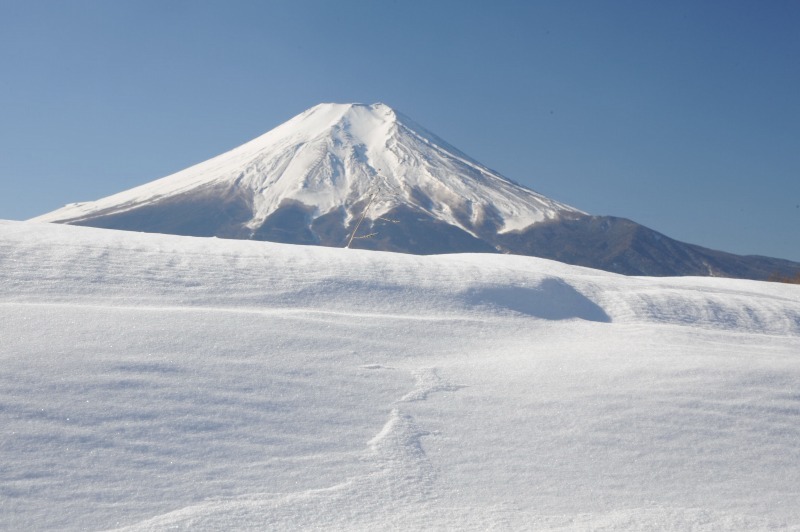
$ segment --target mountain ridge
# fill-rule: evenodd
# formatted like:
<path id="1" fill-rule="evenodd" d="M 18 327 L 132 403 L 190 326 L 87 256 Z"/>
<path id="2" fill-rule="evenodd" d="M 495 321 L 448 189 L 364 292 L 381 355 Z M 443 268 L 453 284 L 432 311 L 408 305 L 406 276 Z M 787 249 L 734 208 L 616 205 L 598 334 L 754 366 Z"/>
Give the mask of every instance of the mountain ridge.
<path id="1" fill-rule="evenodd" d="M 704 275 L 766 279 L 774 275 L 794 275 L 800 264 L 779 259 L 743 257 L 679 242 L 629 220 L 608 216 L 595 216 L 542 195 L 507 178 L 476 161 L 403 114 L 383 104 L 326 104 L 312 107 L 262 135 L 234 149 L 163 178 L 93 202 L 71 204 L 32 220 L 149 232 L 259 240 L 341 247 L 348 245 L 368 249 L 424 254 L 471 252 L 496 252 L 538 256 L 630 275 Z M 351 240 L 362 217 L 358 234 Z"/>
<path id="2" fill-rule="evenodd" d="M 377 218 L 399 204 L 411 204 L 420 210 L 474 234 L 474 225 L 487 213 L 497 215 L 501 230 L 515 230 L 554 216 L 561 211 L 578 211 L 527 189 L 497 174 L 384 104 L 322 104 L 315 106 L 255 139 L 218 156 L 161 179 L 97 201 L 71 205 L 33 220 L 78 223 L 98 215 L 119 214 L 189 192 L 201 193 L 212 188 L 225 199 L 241 193 L 248 194 L 247 203 L 253 214 L 245 226 L 254 231 L 287 200 L 293 200 L 312 208 L 314 217 L 325 215 L 340 207 L 345 207 L 347 222 L 358 214 L 352 210 L 372 189 L 376 180 L 381 179 L 391 191 L 373 204 L 372 215 Z M 453 205 L 458 203 L 469 216 L 452 215 Z"/>

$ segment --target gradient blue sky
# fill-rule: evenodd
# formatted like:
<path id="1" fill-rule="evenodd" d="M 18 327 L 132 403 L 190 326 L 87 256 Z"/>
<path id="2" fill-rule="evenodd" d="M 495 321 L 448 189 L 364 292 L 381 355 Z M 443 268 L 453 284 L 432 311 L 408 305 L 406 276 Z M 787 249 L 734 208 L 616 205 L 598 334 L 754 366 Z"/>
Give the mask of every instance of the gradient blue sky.
<path id="1" fill-rule="evenodd" d="M 738 1 L 365 1 L 74 1 L 0 0 L 0 219 L 26 219 L 72 202 L 96 199 L 158 178 L 231 149 L 320 102 L 386 102 L 494 170 L 551 197 L 591 213 L 628 217 L 677 239 L 737 253 L 800 259 L 800 1 Z"/>

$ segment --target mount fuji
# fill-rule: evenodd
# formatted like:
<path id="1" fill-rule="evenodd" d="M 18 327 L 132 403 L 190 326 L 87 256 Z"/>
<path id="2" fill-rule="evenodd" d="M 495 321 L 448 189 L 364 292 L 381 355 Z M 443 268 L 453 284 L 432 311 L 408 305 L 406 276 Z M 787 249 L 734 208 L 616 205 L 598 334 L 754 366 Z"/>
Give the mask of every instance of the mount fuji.
<path id="1" fill-rule="evenodd" d="M 96 201 L 71 204 L 32 220 L 147 232 L 257 240 L 426 254 L 473 252 L 497 252 L 536 256 L 625 274 L 642 275 L 706 275 L 763 279 L 775 274 L 788 275 L 800 270 L 799 263 L 764 257 L 734 255 L 679 242 L 629 220 L 606 216 L 594 216 L 536 193 L 492 171 L 385 104 L 319 104 L 261 136 L 233 150 L 166 177 Z"/>

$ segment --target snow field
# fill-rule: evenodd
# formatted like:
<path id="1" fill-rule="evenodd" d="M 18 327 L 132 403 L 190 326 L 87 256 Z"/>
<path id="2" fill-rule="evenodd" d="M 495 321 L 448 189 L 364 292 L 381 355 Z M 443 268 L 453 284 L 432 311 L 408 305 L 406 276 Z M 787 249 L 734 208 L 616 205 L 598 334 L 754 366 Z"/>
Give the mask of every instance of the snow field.
<path id="1" fill-rule="evenodd" d="M 129 233 L 47 224 L 0 222 L 0 529 L 54 530 L 277 529 L 800 530 L 800 359 L 800 290 L 793 286 L 735 280 L 629 278 L 533 258 L 489 255 L 418 257 L 384 253 Z"/>

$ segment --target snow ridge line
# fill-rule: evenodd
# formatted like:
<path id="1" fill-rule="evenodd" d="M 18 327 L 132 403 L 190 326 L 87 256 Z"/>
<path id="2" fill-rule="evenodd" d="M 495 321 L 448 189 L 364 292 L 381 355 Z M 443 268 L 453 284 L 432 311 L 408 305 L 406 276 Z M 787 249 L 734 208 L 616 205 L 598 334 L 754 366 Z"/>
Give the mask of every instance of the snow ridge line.
<path id="1" fill-rule="evenodd" d="M 424 367 L 411 372 L 416 381 L 414 388 L 407 393 L 396 402 L 396 407 L 391 410 L 389 418 L 379 433 L 368 442 L 368 446 L 377 457 L 383 468 L 394 480 L 393 492 L 402 493 L 405 497 L 420 498 L 430 492 L 435 476 L 435 472 L 422 445 L 421 438 L 435 434 L 421 428 L 412 416 L 401 409 L 400 404 L 426 400 L 430 394 L 438 392 L 456 391 L 466 386 L 449 383 L 438 375 L 437 367 Z M 371 366 L 376 369 L 391 369 L 380 367 Z"/>
<path id="2" fill-rule="evenodd" d="M 118 305 L 114 304 L 104 305 L 76 303 L 53 303 L 22 301 L 2 301 L 0 307 L 32 307 L 55 308 L 78 308 L 151 312 L 184 312 L 211 313 L 215 312 L 237 314 L 258 314 L 279 316 L 284 315 L 315 315 L 348 318 L 356 317 L 361 318 L 400 320 L 430 322 L 463 322 L 486 323 L 488 319 L 465 315 L 411 315 L 374 312 L 376 313 L 326 310 L 298 307 L 276 307 L 262 308 L 244 307 L 196 306 L 192 305 L 178 306 L 136 305 Z"/>

